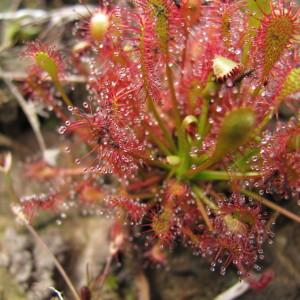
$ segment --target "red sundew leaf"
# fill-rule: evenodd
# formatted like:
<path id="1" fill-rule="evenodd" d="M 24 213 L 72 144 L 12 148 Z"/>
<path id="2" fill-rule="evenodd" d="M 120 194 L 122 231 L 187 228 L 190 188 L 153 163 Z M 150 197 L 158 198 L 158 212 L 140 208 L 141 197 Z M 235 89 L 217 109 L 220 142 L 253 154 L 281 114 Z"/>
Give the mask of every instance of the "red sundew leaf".
<path id="1" fill-rule="evenodd" d="M 112 226 L 110 232 L 110 242 L 109 249 L 110 253 L 113 257 L 115 255 L 120 251 L 121 251 L 123 247 L 127 237 L 126 231 L 120 222 L 116 221 L 115 221 Z"/>
<path id="2" fill-rule="evenodd" d="M 84 185 L 80 190 L 80 194 L 79 196 L 82 202 L 83 203 L 89 205 L 94 204 L 98 204 L 103 202 L 104 198 L 104 194 L 102 191 L 95 187 L 89 184 L 84 184 Z"/>
<path id="3" fill-rule="evenodd" d="M 140 96 L 141 85 L 139 75 L 138 77 L 139 72 L 138 68 L 130 62 L 128 56 L 126 59 L 127 66 L 123 67 L 117 65 L 113 66 L 102 75 L 94 79 L 91 79 L 90 83 L 92 88 L 102 101 L 102 105 L 109 107 L 113 118 L 117 119 L 119 122 L 124 121 L 134 126 L 133 122 L 137 122 L 141 118 L 141 114 L 144 108 L 144 102 Z"/>
<path id="4" fill-rule="evenodd" d="M 166 254 L 161 245 L 159 242 L 158 242 L 151 246 L 150 250 L 146 252 L 145 256 L 149 258 L 152 262 L 156 264 L 165 265 L 167 261 Z"/>
<path id="5" fill-rule="evenodd" d="M 294 8 L 293 1 L 289 1 L 289 3 L 285 3 L 285 1 L 280 1 L 276 4 L 271 3 L 271 12 L 263 15 L 260 27 L 253 43 L 254 50 L 250 52 L 252 64 L 260 71 L 260 80 L 263 82 L 270 74 L 275 65 L 282 57 L 289 47 L 294 43 L 296 36 L 300 31 L 300 24 L 298 17 L 300 10 Z"/>
<path id="6" fill-rule="evenodd" d="M 50 166 L 43 161 L 37 161 L 39 162 L 31 163 L 27 164 L 25 168 L 25 176 L 26 176 L 37 179 L 38 180 L 45 180 L 56 177 L 57 175 L 57 169 Z"/>
<path id="7" fill-rule="evenodd" d="M 111 196 L 107 197 L 105 201 L 109 207 L 114 208 L 120 208 L 124 210 L 128 215 L 130 219 L 134 222 L 140 222 L 145 215 L 147 211 L 147 205 L 131 199 L 127 197 L 123 197 L 119 195 L 115 196 Z"/>
<path id="8" fill-rule="evenodd" d="M 276 64 L 272 70 L 270 78 L 266 87 L 265 88 L 264 98 L 268 98 L 271 100 L 271 104 L 275 109 L 278 116 L 278 111 L 282 103 L 287 103 L 285 104 L 290 105 L 298 101 L 295 97 L 300 90 L 299 80 L 300 72 L 298 66 L 300 62 L 300 58 L 298 54 L 296 49 L 289 52 Z"/>
<path id="9" fill-rule="evenodd" d="M 220 208 L 217 215 L 214 220 L 214 227 L 220 232 L 229 230 L 231 232 L 235 234 L 240 234 L 245 236 L 249 236 L 250 234 L 254 234 L 257 240 L 261 238 L 264 231 L 265 224 L 262 217 L 261 212 L 261 208 L 259 205 L 241 204 L 239 203 L 245 202 L 239 194 L 233 194 L 229 202 L 221 203 Z"/>
<path id="10" fill-rule="evenodd" d="M 272 269 L 269 269 L 259 275 L 254 274 L 250 273 L 249 274 L 245 279 L 248 283 L 249 282 L 251 288 L 258 291 L 266 288 L 272 281 L 276 275 Z"/>
<path id="11" fill-rule="evenodd" d="M 180 4 L 180 2 L 182 2 L 180 5 L 180 6 L 183 11 L 182 15 L 185 20 L 187 27 L 191 27 L 197 23 L 202 15 L 203 11 L 202 13 L 203 8 L 199 5 L 199 1 L 197 0 L 183 0 L 185 1 L 178 0 Z"/>
<path id="12" fill-rule="evenodd" d="M 173 231 L 173 227 L 175 223 L 173 212 L 170 208 L 164 208 L 164 210 L 159 214 L 155 214 L 152 219 L 151 224 L 152 229 L 154 234 L 157 238 L 161 244 L 168 245 L 172 242 L 175 236 L 175 234 Z"/>
<path id="13" fill-rule="evenodd" d="M 40 41 L 36 40 L 36 41 L 28 43 L 24 52 L 24 55 L 30 57 L 34 63 L 34 67 L 41 71 L 46 72 L 54 80 L 58 80 L 58 78 L 62 79 L 65 73 L 65 69 L 63 61 L 61 55 L 58 50 L 54 47 Z"/>
<path id="14" fill-rule="evenodd" d="M 242 62 L 246 64 L 249 57 L 251 46 L 252 48 L 253 37 L 254 39 L 257 33 L 256 29 L 260 26 L 262 19 L 263 13 L 270 13 L 270 0 L 247 0 L 247 8 L 249 11 L 249 16 L 248 23 L 249 25 L 246 31 L 246 34 L 247 38 L 243 46 L 242 57 Z"/>
<path id="15" fill-rule="evenodd" d="M 263 186 L 267 186 L 267 189 L 275 191 L 280 194 L 285 194 L 290 190 L 294 190 L 293 194 L 298 193 L 297 189 L 300 185 L 300 153 L 297 140 L 299 139 L 300 131 L 300 127 L 293 122 L 291 122 L 287 125 L 279 124 L 276 131 L 272 134 L 266 134 L 262 142 L 263 145 L 261 151 L 262 164 L 259 166 L 260 170 L 264 176 L 264 180 L 258 185 Z M 299 196 L 294 195 L 299 199 Z M 269 188 L 271 185 L 272 189 Z"/>
<path id="16" fill-rule="evenodd" d="M 182 227 L 182 232 L 186 239 L 190 241 L 195 248 L 200 250 L 203 255 L 213 257 L 212 270 L 215 270 L 217 263 L 221 264 L 220 273 L 224 275 L 229 265 L 234 264 L 238 270 L 240 275 L 245 276 L 253 268 L 257 261 L 258 256 L 261 252 L 261 245 L 264 238 L 265 230 L 265 224 L 261 212 L 260 206 L 248 204 L 240 194 L 234 194 L 228 201 L 222 200 L 215 216 L 211 216 L 211 221 L 213 224 L 214 231 L 209 233 L 202 231 L 192 229 L 186 226 Z"/>
<path id="17" fill-rule="evenodd" d="M 116 119 L 110 107 L 100 110 L 93 111 L 89 104 L 85 102 L 86 111 L 81 111 L 78 109 L 73 109 L 73 114 L 77 117 L 65 128 L 67 132 L 80 132 L 81 137 L 91 150 L 85 155 L 86 156 L 76 161 L 80 162 L 89 157 L 93 158 L 92 166 L 88 167 L 86 171 L 102 173 L 110 173 L 119 175 L 121 177 L 127 177 L 131 176 L 137 172 L 140 163 L 135 159 L 134 154 L 142 153 L 144 149 L 143 141 L 141 141 L 129 124 L 125 125 L 121 120 Z"/>
<path id="18" fill-rule="evenodd" d="M 241 42 L 245 37 L 247 30 L 247 23 L 244 17 L 243 11 L 245 11 L 247 3 L 243 0 L 231 1 L 226 1 L 216 0 L 212 1 L 206 5 L 202 5 L 203 16 L 206 20 L 207 25 L 210 25 L 214 35 L 218 36 L 219 41 L 218 46 L 227 48 L 232 47 L 239 48 Z"/>
<path id="19" fill-rule="evenodd" d="M 64 199 L 60 194 L 53 192 L 54 193 L 26 196 L 21 198 L 21 204 L 25 214 L 30 222 L 32 222 L 38 213 L 42 211 L 46 211 L 54 213 L 58 211 L 59 211 L 60 205 L 63 203 Z"/>

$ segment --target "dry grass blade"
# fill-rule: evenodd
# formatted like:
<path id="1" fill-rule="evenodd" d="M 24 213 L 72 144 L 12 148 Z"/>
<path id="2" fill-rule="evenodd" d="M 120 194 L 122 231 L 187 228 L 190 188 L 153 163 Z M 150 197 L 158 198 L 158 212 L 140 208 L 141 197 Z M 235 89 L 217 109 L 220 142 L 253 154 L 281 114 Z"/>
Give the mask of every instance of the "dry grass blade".
<path id="1" fill-rule="evenodd" d="M 40 124 L 37 116 L 34 110 L 28 104 L 24 98 L 15 84 L 9 79 L 4 77 L 2 69 L 0 69 L 0 75 L 12 94 L 13 94 L 23 111 L 27 118 L 32 128 L 38 142 L 40 149 L 45 156 L 46 146 L 46 145 L 40 129 Z"/>

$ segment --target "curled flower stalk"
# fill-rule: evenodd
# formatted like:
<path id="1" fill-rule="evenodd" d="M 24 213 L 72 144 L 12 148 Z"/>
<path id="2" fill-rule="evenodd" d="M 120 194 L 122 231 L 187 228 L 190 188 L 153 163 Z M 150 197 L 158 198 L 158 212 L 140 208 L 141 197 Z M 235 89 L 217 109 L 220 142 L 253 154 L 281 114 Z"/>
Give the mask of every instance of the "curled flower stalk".
<path id="1" fill-rule="evenodd" d="M 222 275 L 231 264 L 236 267 L 240 276 L 246 276 L 254 268 L 259 269 L 259 262 L 263 257 L 263 244 L 267 236 L 269 216 L 264 212 L 272 209 L 295 221 L 300 221 L 297 212 L 290 212 L 281 206 L 286 201 L 299 201 L 300 167 L 299 144 L 299 107 L 294 110 L 294 115 L 286 122 L 278 117 L 282 105 L 299 102 L 299 14 L 300 10 L 293 1 L 267 1 L 264 7 L 256 5 L 256 13 L 247 1 L 209 1 L 202 5 L 199 1 L 185 0 L 180 4 L 170 0 L 135 0 L 129 7 L 100 7 L 78 26 L 77 36 L 84 45 L 81 54 L 77 56 L 76 65 L 66 68 L 80 73 L 82 65 L 89 80 L 86 87 L 87 98 L 77 105 L 80 99 L 71 100 L 61 90 L 61 75 L 66 72 L 56 52 L 36 41 L 27 51 L 33 59 L 38 76 L 49 75 L 67 106 L 60 109 L 63 122 L 58 131 L 71 143 L 67 150 L 76 158 L 72 167 L 52 167 L 44 165 L 31 169 L 30 176 L 55 183 L 58 177 L 67 178 L 72 186 L 71 190 L 56 184 L 55 196 L 50 199 L 78 198 L 79 206 L 101 209 L 118 220 L 118 224 L 136 224 L 146 243 L 145 253 L 161 256 L 158 247 L 171 247 L 175 240 L 190 246 L 212 261 L 211 269 L 215 270 L 218 264 Z M 23 202 L 25 211 L 48 208 L 33 197 Z M 103 174 L 113 179 L 114 185 L 111 189 L 103 187 Z M 49 102 L 49 90 L 41 94 L 39 85 L 39 94 L 46 106 Z M 273 203 L 272 195 L 284 198 L 278 203 Z M 221 189 L 218 181 L 223 181 Z"/>

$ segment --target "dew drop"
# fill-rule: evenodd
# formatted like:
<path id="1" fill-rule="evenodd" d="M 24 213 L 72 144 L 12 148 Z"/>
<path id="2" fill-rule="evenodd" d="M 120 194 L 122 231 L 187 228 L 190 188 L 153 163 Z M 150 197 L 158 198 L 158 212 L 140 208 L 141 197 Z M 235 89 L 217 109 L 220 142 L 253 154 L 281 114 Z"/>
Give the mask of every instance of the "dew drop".
<path id="1" fill-rule="evenodd" d="M 75 162 L 78 166 L 81 162 L 82 161 L 78 158 L 77 159 L 76 157 Z"/>
<path id="2" fill-rule="evenodd" d="M 66 127 L 64 126 L 60 126 L 58 130 L 59 135 L 60 134 L 64 134 L 66 130 Z"/>

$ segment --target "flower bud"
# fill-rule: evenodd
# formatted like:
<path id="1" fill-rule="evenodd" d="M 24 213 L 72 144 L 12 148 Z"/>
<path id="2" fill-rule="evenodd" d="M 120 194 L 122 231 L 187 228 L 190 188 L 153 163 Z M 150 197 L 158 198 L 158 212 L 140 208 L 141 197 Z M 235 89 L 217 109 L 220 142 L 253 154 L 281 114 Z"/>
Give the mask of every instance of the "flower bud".
<path id="1" fill-rule="evenodd" d="M 8 174 L 10 171 L 12 163 L 12 154 L 9 152 L 5 153 L 0 154 L 0 172 L 3 172 L 4 174 Z"/>
<path id="2" fill-rule="evenodd" d="M 169 165 L 174 166 L 179 165 L 180 161 L 180 157 L 178 156 L 173 155 L 169 155 L 168 157 L 167 155 L 167 159 L 166 157 L 168 164 L 171 164 Z"/>
<path id="3" fill-rule="evenodd" d="M 110 24 L 109 20 L 109 16 L 104 12 L 102 11 L 100 11 L 98 12 L 92 16 L 89 26 L 90 26 L 90 33 L 92 40 L 100 42 L 101 41 L 102 41 L 105 35 L 108 30 L 109 24 Z"/>

